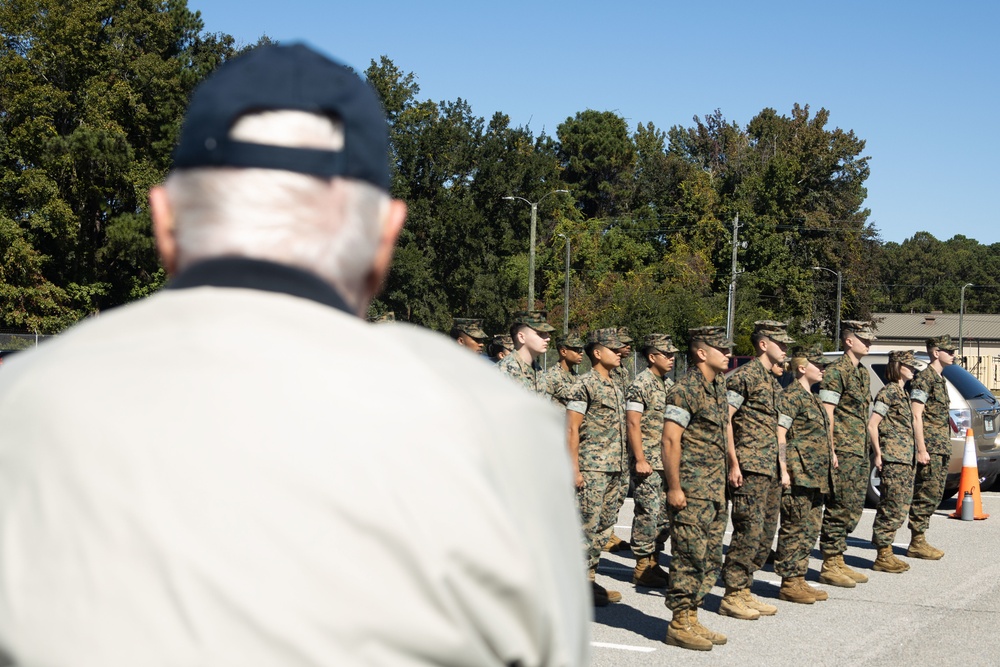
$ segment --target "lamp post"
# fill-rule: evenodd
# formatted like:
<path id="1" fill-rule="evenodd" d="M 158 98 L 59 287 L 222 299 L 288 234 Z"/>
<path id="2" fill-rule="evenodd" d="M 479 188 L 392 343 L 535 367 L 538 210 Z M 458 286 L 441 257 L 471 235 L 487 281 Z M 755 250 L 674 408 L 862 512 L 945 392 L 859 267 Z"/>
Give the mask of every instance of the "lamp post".
<path id="1" fill-rule="evenodd" d="M 962 286 L 960 293 L 960 309 L 959 332 L 959 358 L 964 365 L 963 325 L 964 323 L 964 299 L 965 289 L 968 287 L 974 287 L 973 283 L 967 283 Z"/>
<path id="2" fill-rule="evenodd" d="M 841 342 L 840 341 L 841 304 L 842 286 L 842 273 L 828 268 L 817 266 L 813 266 L 811 269 L 825 271 L 837 276 L 837 295 L 836 299 L 835 332 L 836 350 L 840 351 Z"/>
<path id="3" fill-rule="evenodd" d="M 564 238 L 566 247 L 565 258 L 565 274 L 564 297 L 564 328 L 563 335 L 568 336 L 569 313 L 570 279 L 571 242 L 568 236 L 561 233 L 557 236 Z"/>
<path id="4" fill-rule="evenodd" d="M 544 199 L 553 194 L 560 193 L 568 193 L 568 190 L 563 189 L 559 189 L 550 192 L 541 197 L 537 202 L 532 202 L 520 196 L 506 196 L 502 198 L 505 200 L 521 200 L 531 206 L 530 244 L 529 253 L 528 310 L 534 310 L 534 277 L 537 211 L 538 206 Z"/>

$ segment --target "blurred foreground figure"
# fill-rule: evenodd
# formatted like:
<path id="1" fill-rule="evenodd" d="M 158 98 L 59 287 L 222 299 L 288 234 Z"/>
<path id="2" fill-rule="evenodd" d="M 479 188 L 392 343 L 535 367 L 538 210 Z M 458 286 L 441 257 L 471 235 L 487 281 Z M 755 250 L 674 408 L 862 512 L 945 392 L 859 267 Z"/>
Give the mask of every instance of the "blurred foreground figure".
<path id="1" fill-rule="evenodd" d="M 61 665 L 579 665 L 587 661 L 590 603 L 560 414 L 438 334 L 394 322 L 372 326 L 360 318 L 386 274 L 407 209 L 388 197 L 387 130 L 377 97 L 354 73 L 303 46 L 268 46 L 222 66 L 193 96 L 169 179 L 150 195 L 157 244 L 173 280 L 161 293 L 80 325 L 52 342 L 10 361 L 0 377 L 0 648 L 0 664 Z M 261 365 L 260 352 L 280 345 L 282 352 Z"/>

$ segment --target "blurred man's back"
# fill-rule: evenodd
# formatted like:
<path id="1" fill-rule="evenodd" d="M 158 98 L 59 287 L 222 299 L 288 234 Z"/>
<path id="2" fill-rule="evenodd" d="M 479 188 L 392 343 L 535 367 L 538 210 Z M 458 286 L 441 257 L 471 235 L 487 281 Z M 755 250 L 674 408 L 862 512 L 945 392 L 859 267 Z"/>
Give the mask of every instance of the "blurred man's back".
<path id="1" fill-rule="evenodd" d="M 221 69 L 194 97 L 177 154 L 175 174 L 150 195 L 158 244 L 173 278 L 169 288 L 142 302 L 108 313 L 5 365 L 0 386 L 0 645 L 13 663 L 59 665 L 581 664 L 586 661 L 588 606 L 560 415 L 438 335 L 402 324 L 372 326 L 359 319 L 386 272 L 406 208 L 387 197 L 383 120 L 372 115 L 373 94 L 355 76 L 303 47 L 266 47 Z M 204 133 L 204 124 L 229 127 L 220 106 L 238 122 L 228 137 Z M 313 132 L 316 116 L 333 131 Z"/>

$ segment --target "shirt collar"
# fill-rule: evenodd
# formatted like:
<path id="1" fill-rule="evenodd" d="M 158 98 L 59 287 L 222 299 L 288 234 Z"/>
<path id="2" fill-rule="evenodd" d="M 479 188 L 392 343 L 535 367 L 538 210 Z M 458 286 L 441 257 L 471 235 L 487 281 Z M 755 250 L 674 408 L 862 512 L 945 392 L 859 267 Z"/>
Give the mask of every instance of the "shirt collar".
<path id="1" fill-rule="evenodd" d="M 285 294 L 311 300 L 350 314 L 354 314 L 337 291 L 322 279 L 312 273 L 290 266 L 268 261 L 238 257 L 221 257 L 198 262 L 187 268 L 168 282 L 166 289 L 184 289 L 209 286 L 214 287 L 251 289 Z"/>

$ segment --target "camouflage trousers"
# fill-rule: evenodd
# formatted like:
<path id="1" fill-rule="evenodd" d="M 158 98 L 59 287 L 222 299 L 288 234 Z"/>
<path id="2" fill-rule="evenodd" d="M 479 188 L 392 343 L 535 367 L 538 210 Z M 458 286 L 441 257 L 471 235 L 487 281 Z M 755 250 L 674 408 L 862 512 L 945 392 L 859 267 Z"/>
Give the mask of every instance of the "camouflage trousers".
<path id="1" fill-rule="evenodd" d="M 881 471 L 880 498 L 873 525 L 872 544 L 878 548 L 891 546 L 897 530 L 903 525 L 909 511 L 912 495 L 915 469 L 913 465 L 895 462 L 883 462 Z"/>
<path id="2" fill-rule="evenodd" d="M 589 567 L 595 569 L 599 561 L 602 548 L 612 534 L 617 516 L 617 502 L 621 476 L 621 472 L 581 471 L 585 483 L 583 489 L 576 492 L 583 526 L 583 544 Z"/>
<path id="3" fill-rule="evenodd" d="M 930 461 L 926 464 L 917 464 L 914 477 L 912 499 L 909 512 L 909 528 L 913 533 L 922 534 L 928 530 L 930 519 L 942 500 L 947 473 L 949 459 L 949 455 L 943 454 L 930 454 Z"/>
<path id="4" fill-rule="evenodd" d="M 668 525 L 666 510 L 666 484 L 663 470 L 654 470 L 652 474 L 637 483 L 633 491 L 634 505 L 634 513 L 631 536 L 633 554 L 638 558 L 654 555 L 666 539 Z"/>
<path id="5" fill-rule="evenodd" d="M 744 473 L 742 486 L 732 490 L 732 515 L 733 531 L 722 572 L 722 578 L 727 588 L 745 589 L 751 587 L 754 572 L 762 568 L 771 550 L 781 502 L 781 490 L 780 479 L 756 473 Z"/>
<path id="6" fill-rule="evenodd" d="M 847 537 L 856 528 L 861 516 L 869 482 L 870 464 L 868 456 L 838 455 L 838 467 L 833 470 L 833 490 L 828 496 L 822 522 L 820 541 L 820 548 L 823 556 L 835 556 L 843 554 L 847 547 Z"/>
<path id="7" fill-rule="evenodd" d="M 807 573 L 809 556 L 819 534 L 823 512 L 824 496 L 818 488 L 809 488 L 798 486 L 793 486 L 784 492 L 781 499 L 781 522 L 778 535 L 778 545 L 774 571 L 783 578 L 802 577 Z"/>
<path id="8" fill-rule="evenodd" d="M 672 610 L 697 609 L 704 597 L 714 586 L 719 574 L 723 558 L 723 539 L 727 522 L 726 502 L 687 498 L 687 506 L 679 512 L 668 506 L 668 517 L 671 527 L 671 550 L 672 556 L 665 602 L 667 607 Z"/>

